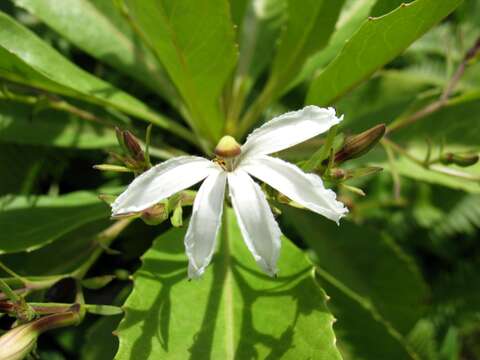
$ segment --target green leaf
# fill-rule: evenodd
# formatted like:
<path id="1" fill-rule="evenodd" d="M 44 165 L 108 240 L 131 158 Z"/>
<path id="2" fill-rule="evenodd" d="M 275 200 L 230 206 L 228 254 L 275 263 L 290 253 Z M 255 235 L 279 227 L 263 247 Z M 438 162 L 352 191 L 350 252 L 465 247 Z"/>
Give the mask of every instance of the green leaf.
<path id="1" fill-rule="evenodd" d="M 307 0 L 302 3 L 302 6 L 298 6 L 298 1 L 292 0 L 288 0 L 288 17 L 287 24 L 279 41 L 279 46 L 274 59 L 270 76 L 266 91 L 272 93 L 271 97 L 276 98 L 289 84 L 294 79 L 297 74 L 299 69 L 310 55 L 326 46 L 334 29 L 336 23 L 341 9 L 345 0 L 330 1 L 326 0 Z"/>
<path id="2" fill-rule="evenodd" d="M 390 12 L 396 8 L 402 5 L 402 4 L 411 2 L 413 0 L 378 0 L 373 8 L 371 12 L 371 16 L 378 17 Z"/>
<path id="3" fill-rule="evenodd" d="M 187 263 L 183 244 L 184 230 L 174 229 L 156 239 L 153 247 L 143 256 L 143 265 L 135 275 L 134 290 L 124 306 L 126 314 L 119 328 L 120 346 L 116 359 L 156 359 L 160 358 L 229 359 L 271 358 L 276 359 L 341 359 L 336 347 L 332 327 L 333 319 L 325 305 L 325 295 L 312 276 L 311 265 L 302 253 L 285 238 L 279 262 L 280 276 L 274 280 L 261 273 L 243 242 L 232 211 L 228 210 L 228 225 L 224 225 L 223 234 L 219 240 L 221 247 L 201 279 L 189 282 L 187 278 Z"/>
<path id="4" fill-rule="evenodd" d="M 220 108 L 220 96 L 236 62 L 237 52 L 235 46 L 235 36 L 230 18 L 230 12 L 227 0 L 150 0 L 140 1 L 125 0 L 133 20 L 139 27 L 146 37 L 183 98 L 190 112 L 190 124 L 210 140 L 216 141 L 221 135 L 224 123 L 224 116 Z"/>
<path id="5" fill-rule="evenodd" d="M 80 119 L 73 115 L 63 112 L 52 110 L 45 110 L 34 114 L 34 108 L 30 106 L 9 101 L 0 100 L 0 142 L 19 144 L 40 145 L 86 149 L 90 149 L 103 148 L 117 145 L 115 134 L 113 130 L 97 124 Z"/>
<path id="6" fill-rule="evenodd" d="M 0 76 L 13 81 L 48 91 L 80 99 L 105 106 L 110 106 L 131 115 L 148 121 L 189 139 L 190 133 L 181 126 L 154 112 L 140 101 L 114 87 L 110 84 L 93 76 L 76 66 L 29 30 L 5 14 L 0 12 L 0 50 Z"/>
<path id="7" fill-rule="evenodd" d="M 396 57 L 415 40 L 449 14 L 460 4 L 462 0 L 417 0 L 411 3 L 403 5 L 396 10 L 384 16 L 377 18 L 369 18 L 347 43 L 340 53 L 313 81 L 310 87 L 306 102 L 309 104 L 326 105 L 331 103 L 362 81 L 367 78 L 375 71 Z"/>
<path id="8" fill-rule="evenodd" d="M 240 50 L 237 73 L 237 76 L 248 82 L 250 88 L 256 79 L 270 62 L 276 46 L 276 40 L 280 33 L 281 28 L 285 21 L 286 16 L 287 0 L 262 0 L 264 1 L 250 2 L 247 8 L 244 20 L 242 25 L 239 42 Z"/>
<path id="9" fill-rule="evenodd" d="M 66 274 L 75 270 L 87 261 L 92 252 L 92 242 L 95 238 L 97 234 L 106 229 L 112 222 L 108 219 L 103 219 L 92 222 L 89 222 L 59 237 L 53 242 L 33 251 L 25 251 L 12 253 L 0 254 L 0 261 L 19 274 L 26 276 L 51 276 L 61 274 Z M 45 259 L 63 259 L 60 261 L 45 261 Z"/>
<path id="10" fill-rule="evenodd" d="M 478 116 L 480 112 L 480 103 L 477 99 L 454 104 L 438 111 L 411 124 L 397 131 L 393 134 L 396 141 L 407 142 L 419 142 L 428 139 L 437 147 L 444 143 L 448 144 L 452 147 L 458 146 L 471 147 L 480 151 L 480 143 L 478 140 L 480 137 L 480 127 L 477 126 Z"/>
<path id="11" fill-rule="evenodd" d="M 0 199 L 0 227 L 2 231 L 0 235 L 0 253 L 7 253 L 34 250 L 54 241 L 63 235 L 83 225 L 109 216 L 109 210 L 94 194 L 86 192 L 77 192 L 56 197 L 42 196 L 18 197 L 7 196 Z"/>
<path id="12" fill-rule="evenodd" d="M 20 146 L 12 144 L 6 144 L 0 143 L 0 163 L 3 169 L 5 169 L 0 177 L 0 195 L 11 194 L 28 194 L 35 188 L 37 175 L 43 170 L 43 165 L 47 158 L 47 151 L 41 148 L 26 146 Z"/>
<path id="13" fill-rule="evenodd" d="M 458 167 L 454 165 L 447 166 L 439 165 L 432 165 L 429 170 L 407 158 L 402 156 L 395 160 L 394 165 L 398 173 L 403 176 L 413 179 L 443 186 L 472 193 L 480 193 L 480 162 L 475 165 L 465 168 Z M 426 154 L 426 147 L 420 147 L 414 148 L 410 147 L 409 152 L 420 159 L 424 159 Z M 478 180 L 470 180 L 455 176 L 449 175 L 450 172 L 463 174 L 470 177 L 474 177 Z M 390 169 L 391 165 L 384 162 L 383 167 Z"/>
<path id="14" fill-rule="evenodd" d="M 74 44 L 91 55 L 145 84 L 165 97 L 167 101 L 177 100 L 174 88 L 163 69 L 159 66 L 154 57 L 141 42 L 138 36 L 133 32 L 128 23 L 116 9 L 112 0 L 67 0 L 59 2 L 52 0 L 43 1 L 27 0 L 15 0 L 15 4 L 29 11 Z"/>
<path id="15" fill-rule="evenodd" d="M 345 5 L 344 9 L 341 13 L 334 32 L 327 46 L 314 54 L 308 59 L 294 82 L 290 83 L 290 88 L 295 86 L 303 81 L 311 79 L 315 73 L 323 69 L 340 51 L 346 42 L 358 29 L 363 22 L 368 16 L 372 7 L 378 0 L 357 0 L 349 2 Z"/>
<path id="16" fill-rule="evenodd" d="M 395 245 L 391 238 L 384 234 L 371 230 L 364 226 L 358 226 L 345 220 L 341 221 L 340 226 L 315 214 L 282 206 L 283 221 L 288 224 L 293 232 L 309 245 L 314 253 L 315 262 L 320 266 L 319 274 L 325 273 L 329 276 L 320 278 L 321 283 L 327 290 L 332 299 L 329 306 L 339 320 L 335 325 L 341 342 L 348 343 L 350 350 L 356 354 L 353 358 L 376 359 L 381 354 L 393 353 L 385 358 L 402 358 L 401 354 L 408 350 L 404 337 L 408 333 L 423 313 L 427 292 L 427 288 L 412 260 Z M 380 328 L 389 335 L 385 339 L 385 344 L 377 344 L 377 336 L 366 335 L 365 328 L 357 326 L 364 323 L 362 319 L 368 319 L 368 326 L 375 333 L 381 333 Z"/>

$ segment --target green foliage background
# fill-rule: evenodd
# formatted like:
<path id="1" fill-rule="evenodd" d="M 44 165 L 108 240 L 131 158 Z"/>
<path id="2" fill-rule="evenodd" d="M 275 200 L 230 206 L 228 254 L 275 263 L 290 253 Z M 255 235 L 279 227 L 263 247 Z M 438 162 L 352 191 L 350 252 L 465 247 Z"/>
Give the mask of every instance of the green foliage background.
<path id="1" fill-rule="evenodd" d="M 480 152 L 480 45 L 480 3 L 476 0 L 414 0 L 405 5 L 399 0 L 194 0 L 9 0 L 0 3 L 0 262 L 21 277 L 0 269 L 0 277 L 14 288 L 36 285 L 26 293 L 28 302 L 75 303 L 77 281 L 88 304 L 106 304 L 122 307 L 124 313 L 108 316 L 88 313 L 79 325 L 45 333 L 39 339 L 37 353 L 41 359 L 251 359 L 410 359 L 447 360 L 480 358 L 480 229 L 480 163 L 469 167 L 424 162 L 445 153 Z M 116 162 L 111 152 L 120 152 L 114 128 L 128 129 L 143 141 L 147 124 L 153 124 L 150 152 L 154 163 L 184 153 L 209 155 L 217 140 L 227 131 L 241 140 L 253 128 L 281 112 L 302 108 L 305 104 L 332 105 L 344 116 L 337 140 L 385 122 L 388 137 L 365 156 L 345 163 L 344 170 L 373 165 L 384 168 L 382 173 L 331 184 L 351 211 L 339 227 L 315 214 L 274 203 L 282 214 L 277 218 L 284 233 L 279 277 L 273 280 L 260 273 L 242 241 L 234 216 L 228 210 L 216 255 L 201 281 L 187 282 L 183 237 L 191 208 L 184 207 L 183 225 L 174 229 L 168 220 L 155 227 L 138 220 L 115 223 L 109 219 L 109 206 L 98 199 L 99 194 L 117 195 L 131 179 L 133 174 L 96 171 L 92 165 Z M 314 139 L 279 155 L 293 163 L 308 159 L 323 145 L 322 139 Z M 14 317 L 0 314 L 0 331 L 8 331 Z M 352 192 L 351 186 L 361 188 L 367 196 Z"/>

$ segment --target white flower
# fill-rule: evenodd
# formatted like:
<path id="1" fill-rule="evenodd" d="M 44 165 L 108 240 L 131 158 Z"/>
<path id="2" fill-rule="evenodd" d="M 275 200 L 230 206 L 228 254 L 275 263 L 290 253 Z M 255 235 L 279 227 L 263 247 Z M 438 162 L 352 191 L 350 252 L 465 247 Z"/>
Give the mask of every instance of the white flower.
<path id="1" fill-rule="evenodd" d="M 252 176 L 274 188 L 292 200 L 313 211 L 337 222 L 348 211 L 341 202 L 337 201 L 335 192 L 325 188 L 320 177 L 314 174 L 307 174 L 293 164 L 268 155 L 293 146 L 325 132 L 343 119 L 335 116 L 335 110 L 331 108 L 325 109 L 314 106 L 308 106 L 301 110 L 284 114 L 266 123 L 249 135 L 244 145 L 240 147 L 232 137 L 223 137 L 216 149 L 216 154 L 221 156 L 223 163 L 194 156 L 183 156 L 174 158 L 157 165 L 136 178 L 111 206 L 113 216 L 145 210 L 158 202 L 203 180 L 195 199 L 191 218 L 185 238 L 186 253 L 189 260 L 189 277 L 194 278 L 201 275 L 210 261 L 214 251 L 216 238 L 220 227 L 227 180 L 231 200 L 243 238 L 258 265 L 267 273 L 272 276 L 277 272 L 276 265 L 279 254 L 281 232 L 259 185 L 253 181 Z"/>

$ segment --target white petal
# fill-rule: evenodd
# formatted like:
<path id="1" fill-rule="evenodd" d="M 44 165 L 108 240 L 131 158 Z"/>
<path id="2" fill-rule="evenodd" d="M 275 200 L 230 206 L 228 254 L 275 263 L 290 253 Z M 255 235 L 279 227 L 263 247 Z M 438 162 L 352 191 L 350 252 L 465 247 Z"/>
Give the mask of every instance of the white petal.
<path id="1" fill-rule="evenodd" d="M 251 133 L 242 147 L 242 157 L 258 155 L 267 155 L 293 146 L 325 132 L 342 120 L 343 116 L 338 118 L 335 113 L 335 109 L 331 108 L 322 108 L 315 106 L 307 106 L 301 110 L 286 113 L 271 120 Z"/>
<path id="2" fill-rule="evenodd" d="M 259 266 L 267 273 L 273 277 L 276 273 L 276 265 L 278 258 L 281 244 L 280 240 L 281 232 L 266 200 L 265 196 L 260 188 L 247 173 L 241 170 L 237 170 L 228 174 L 228 179 L 230 195 L 237 218 L 238 224 L 243 236 L 245 243 Z"/>
<path id="3" fill-rule="evenodd" d="M 141 211 L 176 193 L 189 187 L 197 183 L 202 180 L 210 174 L 222 170 L 219 166 L 208 160 L 200 157 L 188 156 L 183 156 L 171 159 L 153 167 L 149 170 L 137 177 L 115 201 L 112 205 L 112 215 L 116 215 Z"/>
<path id="4" fill-rule="evenodd" d="M 195 198 L 192 214 L 188 229 L 184 240 L 189 263 L 188 273 L 190 278 L 195 278 L 200 276 L 210 262 L 214 251 L 216 238 L 220 227 L 223 207 L 226 181 L 226 172 L 219 172 L 208 176 L 201 186 Z"/>
<path id="5" fill-rule="evenodd" d="M 320 177 L 314 174 L 310 174 L 304 173 L 301 169 L 294 165 L 277 158 L 266 156 L 258 156 L 260 157 L 247 159 L 242 163 L 240 168 L 262 181 L 268 184 L 294 201 L 311 210 L 337 222 L 349 211 L 341 202 L 337 201 L 335 192 L 325 188 Z"/>

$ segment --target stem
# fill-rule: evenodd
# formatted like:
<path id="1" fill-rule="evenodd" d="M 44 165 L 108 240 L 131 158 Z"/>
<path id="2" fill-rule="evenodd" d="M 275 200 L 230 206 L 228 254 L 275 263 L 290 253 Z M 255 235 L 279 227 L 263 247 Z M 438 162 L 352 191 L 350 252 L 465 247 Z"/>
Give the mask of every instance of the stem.
<path id="1" fill-rule="evenodd" d="M 303 171 L 310 172 L 320 167 L 322 163 L 330 154 L 333 144 L 337 131 L 338 126 L 333 126 L 329 131 L 327 135 L 326 139 L 322 147 L 314 153 L 306 163 L 302 167 Z"/>
<path id="2" fill-rule="evenodd" d="M 458 84 L 466 69 L 471 59 L 475 57 L 480 50 L 480 37 L 471 49 L 467 53 L 441 94 L 440 98 L 434 102 L 424 107 L 407 117 L 394 122 L 388 127 L 386 133 L 388 133 L 400 129 L 417 121 L 441 109 L 446 106 L 451 95 Z"/>
<path id="3" fill-rule="evenodd" d="M 381 141 L 382 145 L 385 145 L 400 154 L 406 157 L 410 160 L 428 170 L 438 173 L 458 178 L 465 180 L 476 182 L 480 181 L 480 176 L 478 176 L 468 173 L 436 164 L 438 161 L 437 159 L 429 161 L 428 163 L 422 160 L 417 158 L 411 154 L 399 145 L 390 140 L 384 137 Z"/>
<path id="4" fill-rule="evenodd" d="M 394 200 L 399 200 L 401 197 L 401 179 L 395 165 L 395 160 L 394 155 L 392 150 L 389 146 L 384 143 L 382 143 L 382 145 L 387 155 L 389 162 L 394 186 L 393 187 Z"/>
<path id="5" fill-rule="evenodd" d="M 23 300 L 22 299 L 17 293 L 13 291 L 7 283 L 2 279 L 0 279 L 0 289 L 12 302 L 19 303 Z"/>
<path id="6" fill-rule="evenodd" d="M 111 128 L 115 127 L 100 117 L 88 111 L 79 108 L 55 96 L 53 96 L 41 98 L 29 95 L 22 95 L 4 91 L 0 91 L 0 99 L 10 100 L 29 105 L 34 106 L 44 101 L 44 107 L 56 110 L 70 113 L 84 120 L 100 124 Z M 156 113 L 149 109 L 149 110 L 140 114 L 136 113 L 130 113 L 143 121 L 147 121 L 164 129 L 169 131 L 196 146 L 200 146 L 195 135 L 189 130 L 181 125 L 166 117 Z M 122 111 L 124 109 L 118 109 Z"/>

